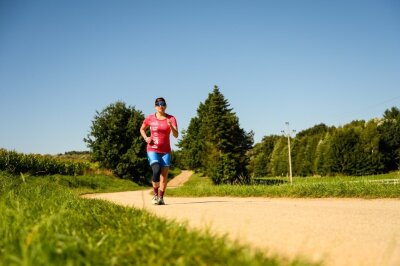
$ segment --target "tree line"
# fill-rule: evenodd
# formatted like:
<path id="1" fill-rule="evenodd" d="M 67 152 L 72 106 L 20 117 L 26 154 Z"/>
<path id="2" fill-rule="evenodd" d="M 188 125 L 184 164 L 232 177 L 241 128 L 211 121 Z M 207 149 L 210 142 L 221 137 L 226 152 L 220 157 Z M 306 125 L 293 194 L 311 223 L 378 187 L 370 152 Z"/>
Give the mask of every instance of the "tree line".
<path id="1" fill-rule="evenodd" d="M 331 175 L 351 175 L 358 176 L 385 173 L 399 169 L 400 163 L 400 111 L 396 106 L 384 111 L 383 118 L 372 119 L 368 121 L 356 120 L 340 127 L 329 127 L 324 124 L 320 124 L 300 132 L 293 138 L 291 138 L 292 148 L 291 152 L 292 158 L 293 174 L 297 176 L 303 176 L 318 175 L 322 176 Z M 286 175 L 288 171 L 288 151 L 287 138 L 283 136 L 272 135 L 265 137 L 248 152 L 250 159 L 249 169 L 253 176 L 277 176 Z"/>
<path id="2" fill-rule="evenodd" d="M 288 146 L 286 137 L 277 135 L 266 136 L 254 146 L 253 131 L 247 132 L 240 126 L 239 119 L 216 85 L 205 101 L 199 104 L 196 116 L 191 119 L 187 129 L 182 131 L 182 136 L 178 142 L 178 150 L 173 153 L 173 164 L 184 169 L 191 169 L 206 174 L 215 184 L 228 183 L 248 183 L 252 177 L 275 176 L 288 175 Z M 365 175 L 383 173 L 399 169 L 400 161 L 400 111 L 396 106 L 384 112 L 383 118 L 368 121 L 358 120 L 340 127 L 328 127 L 324 123 L 299 132 L 295 137 L 291 138 L 293 174 L 298 176 L 321 175 Z M 147 164 L 146 146 L 138 131 L 144 119 L 143 112 L 118 100 L 95 115 L 90 132 L 84 140 L 91 151 L 93 160 L 98 161 L 102 167 L 110 169 L 119 177 L 132 179 L 137 182 L 147 182 L 150 169 Z"/>

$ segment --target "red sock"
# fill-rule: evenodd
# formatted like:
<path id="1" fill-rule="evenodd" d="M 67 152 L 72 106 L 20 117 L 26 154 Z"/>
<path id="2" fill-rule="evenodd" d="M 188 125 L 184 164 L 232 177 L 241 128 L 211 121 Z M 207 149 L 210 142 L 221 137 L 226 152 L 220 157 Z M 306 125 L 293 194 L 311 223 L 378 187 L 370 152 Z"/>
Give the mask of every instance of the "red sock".
<path id="1" fill-rule="evenodd" d="M 159 188 L 157 187 L 153 187 L 154 195 L 158 196 L 158 192 Z"/>
<path id="2" fill-rule="evenodd" d="M 164 195 L 164 191 L 160 190 L 160 198 L 163 198 Z"/>

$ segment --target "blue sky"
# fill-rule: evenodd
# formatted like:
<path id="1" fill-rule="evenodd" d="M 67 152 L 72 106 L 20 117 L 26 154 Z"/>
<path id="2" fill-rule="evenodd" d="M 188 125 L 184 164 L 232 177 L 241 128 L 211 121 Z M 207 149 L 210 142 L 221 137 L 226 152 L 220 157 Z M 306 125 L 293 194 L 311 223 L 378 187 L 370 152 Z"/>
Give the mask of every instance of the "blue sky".
<path id="1" fill-rule="evenodd" d="M 30 1 L 0 0 L 0 147 L 27 153 L 55 154 L 75 150 L 88 150 L 83 140 L 87 135 L 96 112 L 119 100 L 140 110 L 147 115 L 153 112 L 153 100 L 161 95 L 167 99 L 169 113 L 176 116 L 180 130 L 187 128 L 199 105 L 217 85 L 231 105 L 244 129 L 255 133 L 255 142 L 259 142 L 264 135 L 280 134 L 288 120 L 291 128 L 300 131 L 320 123 L 339 126 L 356 119 L 368 120 L 382 115 L 385 110 L 393 106 L 400 107 L 400 1 L 378 0 L 334 0 L 330 1 L 304 0 L 280 1 L 222 0 L 160 1 L 44 0 Z"/>

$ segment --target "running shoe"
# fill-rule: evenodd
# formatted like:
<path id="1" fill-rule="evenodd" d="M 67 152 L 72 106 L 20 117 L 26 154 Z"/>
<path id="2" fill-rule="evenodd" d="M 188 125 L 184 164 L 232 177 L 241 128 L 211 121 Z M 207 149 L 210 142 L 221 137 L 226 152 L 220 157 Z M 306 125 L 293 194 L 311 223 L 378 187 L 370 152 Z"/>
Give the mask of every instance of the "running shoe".
<path id="1" fill-rule="evenodd" d="M 165 202 L 164 202 L 163 198 L 158 198 L 158 205 L 165 205 Z"/>
<path id="2" fill-rule="evenodd" d="M 154 195 L 153 199 L 152 197 L 152 204 L 154 205 L 158 205 L 159 203 L 159 199 L 157 195 Z"/>

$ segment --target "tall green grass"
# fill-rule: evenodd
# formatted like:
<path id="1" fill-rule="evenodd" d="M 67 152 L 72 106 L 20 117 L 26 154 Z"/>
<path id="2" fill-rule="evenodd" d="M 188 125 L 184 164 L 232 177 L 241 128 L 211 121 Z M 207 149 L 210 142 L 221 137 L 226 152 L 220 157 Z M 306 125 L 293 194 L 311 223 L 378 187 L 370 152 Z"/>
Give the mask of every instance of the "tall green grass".
<path id="1" fill-rule="evenodd" d="M 199 197 L 212 196 L 260 197 L 302 197 L 319 198 L 328 197 L 371 198 L 400 198 L 400 184 L 385 183 L 381 180 L 392 179 L 400 179 L 400 171 L 388 174 L 375 176 L 355 177 L 318 177 L 320 178 L 309 177 L 305 178 L 301 177 L 295 177 L 292 185 L 285 179 L 276 179 L 277 182 L 268 182 L 275 185 L 263 185 L 259 184 L 247 185 L 213 185 L 209 179 L 199 174 L 194 174 L 191 178 L 183 187 L 171 190 L 167 193 L 172 196 L 195 196 Z"/>
<path id="2" fill-rule="evenodd" d="M 58 176 L 42 177 L 17 177 L 0 171 L 0 265 L 301 265 L 302 262 L 289 262 L 283 259 L 269 258 L 258 252 L 252 252 L 245 247 L 230 243 L 224 238 L 216 237 L 209 233 L 193 231 L 188 231 L 184 225 L 158 218 L 144 211 L 115 205 L 104 201 L 83 199 L 77 195 L 83 192 L 104 191 L 109 184 L 117 182 L 105 176 L 95 177 L 79 177 Z M 139 188 L 128 184 L 126 180 L 115 185 L 112 190 L 129 190 Z"/>

